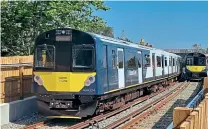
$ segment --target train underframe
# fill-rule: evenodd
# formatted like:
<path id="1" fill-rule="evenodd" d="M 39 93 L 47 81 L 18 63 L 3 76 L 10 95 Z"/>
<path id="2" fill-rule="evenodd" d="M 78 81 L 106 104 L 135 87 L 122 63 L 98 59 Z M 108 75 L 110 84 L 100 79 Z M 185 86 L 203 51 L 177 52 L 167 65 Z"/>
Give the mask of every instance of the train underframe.
<path id="1" fill-rule="evenodd" d="M 190 80 L 201 80 L 205 77 L 207 77 L 207 73 L 205 72 L 189 72 L 191 73 L 187 73 L 187 78 L 188 82 Z"/>
<path id="2" fill-rule="evenodd" d="M 41 94 L 37 95 L 37 101 L 39 112 L 44 115 L 50 117 L 55 117 L 59 118 L 62 116 L 70 116 L 67 118 L 82 118 L 94 115 L 97 115 L 106 111 L 114 110 L 119 108 L 123 106 L 127 103 L 137 98 L 150 93 L 158 91 L 161 88 L 166 87 L 173 84 L 177 79 L 178 75 L 176 75 L 169 78 L 163 79 L 144 84 L 130 88 L 117 91 L 100 96 L 83 96 L 77 95 L 61 94 Z"/>

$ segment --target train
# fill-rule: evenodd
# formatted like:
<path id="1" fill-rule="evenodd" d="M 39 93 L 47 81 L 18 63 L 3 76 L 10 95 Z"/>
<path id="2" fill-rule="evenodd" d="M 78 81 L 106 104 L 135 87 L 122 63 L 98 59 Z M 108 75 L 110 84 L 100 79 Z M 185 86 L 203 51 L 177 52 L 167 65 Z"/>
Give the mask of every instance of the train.
<path id="1" fill-rule="evenodd" d="M 185 58 L 185 72 L 187 80 L 201 80 L 205 77 L 207 77 L 208 73 L 208 54 L 205 54 L 197 52 L 192 52 L 194 53 L 188 53 Z"/>
<path id="2" fill-rule="evenodd" d="M 180 72 L 180 56 L 160 49 L 158 49 L 146 44 L 131 43 L 126 41 L 104 36 L 71 28 L 57 28 L 44 32 L 37 36 L 34 46 L 33 80 L 32 91 L 37 97 L 37 103 L 39 112 L 49 118 L 69 118 L 80 119 L 85 118 L 102 113 L 106 111 L 118 109 L 130 101 L 142 96 L 151 92 L 155 92 L 162 87 L 167 86 L 177 81 Z"/>

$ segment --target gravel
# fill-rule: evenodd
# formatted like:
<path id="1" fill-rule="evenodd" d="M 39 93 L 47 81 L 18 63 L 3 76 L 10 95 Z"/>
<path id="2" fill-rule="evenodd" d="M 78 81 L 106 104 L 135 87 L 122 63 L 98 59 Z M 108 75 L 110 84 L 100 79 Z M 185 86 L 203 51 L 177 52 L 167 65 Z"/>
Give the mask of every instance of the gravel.
<path id="1" fill-rule="evenodd" d="M 188 86 L 178 95 L 172 100 L 165 105 L 159 110 L 145 119 L 137 125 L 136 125 L 132 128 L 137 129 L 166 129 L 168 126 L 172 121 L 172 113 L 174 108 L 179 106 L 181 107 L 185 107 L 193 98 L 197 93 L 199 91 L 200 85 L 197 86 L 198 83 L 196 82 L 191 82 L 189 86 Z"/>
<path id="2" fill-rule="evenodd" d="M 130 108 L 124 111 L 123 111 L 120 113 L 106 119 L 102 121 L 98 122 L 99 128 L 104 128 L 110 124 L 124 117 L 133 112 L 139 108 L 140 108 L 148 104 L 149 103 L 150 103 L 156 99 L 157 99 L 163 96 L 169 92 L 177 88 L 181 83 L 177 83 L 176 85 L 169 88 L 169 90 L 167 90 L 161 93 L 160 94 L 153 97 L 149 99 L 148 100 L 133 106 Z M 93 127 L 91 126 L 87 128 L 85 129 L 92 129 Z"/>
<path id="3" fill-rule="evenodd" d="M 7 124 L 2 125 L 1 128 L 2 129 L 22 129 L 25 125 L 29 125 L 39 122 L 44 121 L 46 118 L 40 114 L 36 113 L 33 113 L 33 114 L 29 116 L 25 116 L 20 119 L 16 120 L 15 122 L 11 122 Z"/>

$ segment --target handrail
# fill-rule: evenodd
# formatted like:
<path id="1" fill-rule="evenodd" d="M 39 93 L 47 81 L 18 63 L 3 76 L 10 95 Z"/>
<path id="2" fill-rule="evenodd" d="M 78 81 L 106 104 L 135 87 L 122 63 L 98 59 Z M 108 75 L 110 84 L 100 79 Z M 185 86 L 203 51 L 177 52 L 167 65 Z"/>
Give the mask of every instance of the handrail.
<path id="1" fill-rule="evenodd" d="M 198 92 L 196 96 L 195 95 L 194 100 L 193 98 L 191 102 L 189 102 L 189 104 L 185 107 L 189 108 L 193 108 L 198 107 L 196 106 L 200 103 L 198 102 L 202 100 L 202 96 L 204 96 L 204 88 L 203 88 L 199 91 L 201 92 Z M 173 123 L 172 121 L 170 125 L 169 123 L 169 126 L 165 129 L 173 129 Z"/>
<path id="2" fill-rule="evenodd" d="M 28 66 L 32 67 L 33 65 L 33 63 L 18 63 L 16 64 L 0 64 L 1 69 L 2 68 L 15 67 Z"/>

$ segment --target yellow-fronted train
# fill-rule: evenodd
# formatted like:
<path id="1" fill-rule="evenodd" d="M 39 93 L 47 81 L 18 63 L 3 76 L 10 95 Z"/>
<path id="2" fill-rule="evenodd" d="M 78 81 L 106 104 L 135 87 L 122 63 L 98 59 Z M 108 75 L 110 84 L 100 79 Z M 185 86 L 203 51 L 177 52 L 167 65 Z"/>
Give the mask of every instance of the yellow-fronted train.
<path id="1" fill-rule="evenodd" d="M 196 53 L 191 53 L 187 54 L 185 62 L 185 71 L 187 78 L 187 80 L 200 80 L 204 78 L 205 77 L 207 77 L 208 73 L 208 55 L 206 54 L 199 53 L 195 52 Z"/>
<path id="2" fill-rule="evenodd" d="M 118 109 L 126 103 L 145 94 L 159 90 L 160 88 L 168 85 L 177 80 L 177 78 L 180 73 L 180 56 L 146 45 L 142 45 L 104 36 L 69 28 L 59 28 L 44 32 L 37 37 L 35 43 L 34 48 L 33 81 L 32 92 L 36 94 L 39 112 L 49 117 L 81 118 L 98 114 L 105 111 Z"/>

